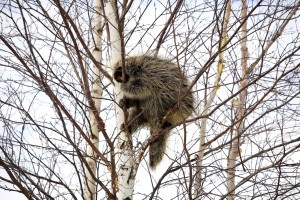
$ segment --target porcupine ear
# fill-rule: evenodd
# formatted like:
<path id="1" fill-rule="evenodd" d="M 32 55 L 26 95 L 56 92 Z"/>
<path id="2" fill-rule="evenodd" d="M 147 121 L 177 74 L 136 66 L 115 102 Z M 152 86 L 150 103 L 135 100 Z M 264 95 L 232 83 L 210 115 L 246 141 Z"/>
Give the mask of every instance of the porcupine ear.
<path id="1" fill-rule="evenodd" d="M 129 79 L 129 77 L 126 73 L 123 79 L 122 74 L 122 67 L 118 67 L 115 71 L 113 75 L 114 79 L 118 82 L 122 83 L 126 83 Z"/>

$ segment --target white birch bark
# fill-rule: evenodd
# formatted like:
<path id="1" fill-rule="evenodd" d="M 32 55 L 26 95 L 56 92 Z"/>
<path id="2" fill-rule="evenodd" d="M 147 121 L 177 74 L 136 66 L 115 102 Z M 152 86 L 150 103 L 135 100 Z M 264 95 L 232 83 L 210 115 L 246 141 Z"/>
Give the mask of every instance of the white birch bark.
<path id="1" fill-rule="evenodd" d="M 222 48 L 218 56 L 219 61 L 218 61 L 216 78 L 215 79 L 214 86 L 209 96 L 205 101 L 205 102 L 202 115 L 205 116 L 208 114 L 209 110 L 219 88 L 220 88 L 220 84 L 221 76 L 224 70 L 225 65 L 224 58 L 224 49 L 226 49 L 226 46 L 224 46 L 227 40 L 226 38 L 227 32 L 227 27 L 229 20 L 231 8 L 231 1 L 228 1 L 226 6 L 225 15 L 224 21 L 222 27 L 222 32 L 220 44 L 220 48 Z M 201 189 L 202 178 L 201 174 L 202 170 L 202 163 L 206 147 L 205 143 L 206 139 L 206 132 L 207 118 L 202 118 L 200 128 L 200 138 L 199 151 L 197 155 L 196 168 L 196 173 L 194 189 L 193 193 L 193 197 L 196 199 L 200 199 Z"/>
<path id="2" fill-rule="evenodd" d="M 227 200 L 233 200 L 234 198 L 235 181 L 236 159 L 239 155 L 240 151 L 240 144 L 239 139 L 244 130 L 244 120 L 246 100 L 247 92 L 246 88 L 239 94 L 239 98 L 237 101 L 237 118 L 238 122 L 236 125 L 236 130 L 231 138 L 234 138 L 229 149 L 229 153 L 227 167 L 228 168 L 227 175 L 227 185 L 228 193 Z M 242 4 L 241 21 L 245 21 L 241 28 L 241 69 L 242 79 L 240 84 L 240 88 L 244 88 L 248 84 L 247 73 L 248 68 L 247 63 L 248 58 L 247 37 L 247 20 L 245 20 L 247 16 L 247 5 L 246 0 L 242 0 Z"/>
<path id="3" fill-rule="evenodd" d="M 127 137 L 126 133 L 121 131 L 121 126 L 124 122 L 124 114 L 123 109 L 116 105 L 116 112 L 117 126 L 119 134 L 117 146 L 117 151 L 116 155 L 118 155 L 117 159 L 117 168 L 118 180 L 113 180 L 117 182 L 118 187 L 117 190 L 117 199 L 132 199 L 132 197 L 134 186 L 134 177 L 131 176 L 134 164 L 133 152 L 131 148 L 131 140 L 129 134 Z M 106 18 L 108 22 L 110 43 L 110 61 L 111 66 L 122 58 L 121 55 L 122 51 L 121 50 L 121 35 L 119 30 L 119 26 L 118 22 L 117 15 L 118 10 L 114 0 L 108 0 L 104 6 L 104 11 Z M 116 102 L 120 102 L 123 97 L 123 93 L 120 89 L 120 84 L 115 81 L 115 86 L 114 90 L 115 98 Z"/>
<path id="4" fill-rule="evenodd" d="M 94 58 L 100 63 L 102 59 L 102 40 L 101 42 L 102 32 L 101 28 L 102 24 L 101 15 L 100 16 L 101 10 L 100 1 L 96 0 L 94 6 L 94 11 L 92 22 L 92 26 L 93 36 L 94 40 L 92 48 Z M 93 148 L 88 144 L 87 151 L 87 156 L 86 160 L 89 166 L 91 171 L 94 174 L 91 174 L 89 170 L 86 169 L 85 171 L 87 183 L 86 184 L 85 195 L 85 199 L 92 200 L 96 200 L 97 185 L 94 179 L 92 178 L 96 176 L 97 165 L 96 161 L 97 155 L 93 150 Z M 93 76 L 92 79 L 92 88 L 91 93 L 93 100 L 95 104 L 95 107 L 99 112 L 101 104 L 100 98 L 103 92 L 102 87 L 100 87 L 100 80 L 103 76 L 100 73 L 99 69 L 93 64 L 92 71 Z M 91 127 L 91 132 L 89 135 L 90 140 L 98 150 L 99 146 L 99 132 L 95 116 L 93 112 L 89 110 L 89 115 Z"/>

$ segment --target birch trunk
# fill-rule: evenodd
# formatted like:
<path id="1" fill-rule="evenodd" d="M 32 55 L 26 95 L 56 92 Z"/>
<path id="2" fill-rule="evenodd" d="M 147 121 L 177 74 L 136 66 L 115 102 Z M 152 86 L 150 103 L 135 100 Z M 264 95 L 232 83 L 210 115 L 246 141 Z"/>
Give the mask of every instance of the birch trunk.
<path id="1" fill-rule="evenodd" d="M 224 70 L 225 65 L 224 58 L 224 49 L 226 49 L 225 43 L 226 44 L 227 27 L 229 20 L 231 8 L 231 1 L 228 1 L 226 7 L 225 11 L 225 15 L 222 27 L 222 33 L 219 48 L 220 48 L 220 52 L 218 56 L 219 61 L 218 61 L 216 78 L 214 83 L 214 87 L 210 93 L 209 98 L 205 100 L 205 102 L 202 115 L 204 116 L 208 114 L 209 109 L 216 95 L 217 91 L 220 87 L 220 84 L 221 76 Z M 206 140 L 206 130 L 207 118 L 202 118 L 201 122 L 200 135 L 200 140 L 199 151 L 197 155 L 196 166 L 195 187 L 194 185 L 193 197 L 196 199 L 200 199 L 202 179 L 201 173 L 202 171 L 202 163 L 204 155 L 204 152 L 206 148 L 205 142 Z"/>
<path id="2" fill-rule="evenodd" d="M 237 105 L 237 118 L 238 122 L 233 136 L 233 140 L 229 149 L 228 163 L 227 180 L 228 195 L 227 200 L 234 200 L 235 191 L 234 193 L 235 187 L 235 179 L 236 159 L 240 153 L 240 144 L 239 140 L 244 130 L 244 119 L 247 91 L 246 87 L 239 95 L 239 99 Z M 246 0 L 242 0 L 242 11 L 241 13 L 242 17 L 241 21 L 245 21 L 241 28 L 241 69 L 242 79 L 240 84 L 240 88 L 245 88 L 248 83 L 247 72 L 248 68 L 247 63 L 248 58 L 247 39 L 247 20 L 245 20 L 247 17 L 247 5 Z"/>
<path id="3" fill-rule="evenodd" d="M 90 200 L 96 200 L 97 190 L 97 185 L 93 177 L 96 177 L 97 164 L 96 161 L 97 155 L 93 149 L 89 144 L 87 150 L 87 158 L 86 160 L 89 166 L 90 170 L 85 170 L 87 185 L 86 183 L 85 195 L 85 199 Z M 93 55 L 96 60 L 101 64 L 102 56 L 102 43 L 101 39 L 102 35 L 101 24 L 102 26 L 101 18 L 101 14 L 100 16 L 101 10 L 100 1 L 95 0 L 94 11 L 92 22 L 93 37 L 94 41 L 93 46 Z M 95 104 L 95 107 L 99 112 L 101 103 L 100 98 L 102 95 L 103 91 L 100 85 L 100 80 L 104 76 L 101 76 L 99 69 L 93 64 L 92 71 L 93 76 L 92 79 L 92 88 L 91 93 L 93 100 Z M 96 118 L 93 112 L 90 109 L 89 114 L 91 128 L 91 132 L 89 138 L 94 145 L 98 150 L 99 147 L 99 131 L 97 125 Z"/>
<path id="4" fill-rule="evenodd" d="M 117 149 L 118 161 L 117 170 L 118 179 L 113 179 L 116 183 L 114 184 L 118 186 L 117 190 L 117 198 L 121 200 L 122 199 L 132 199 L 132 197 L 134 186 L 134 179 L 131 175 L 134 168 L 134 160 L 133 158 L 134 154 L 131 147 L 131 137 L 121 130 L 121 126 L 125 121 L 123 109 L 116 105 L 116 115 L 118 132 L 120 133 L 118 138 Z M 110 61 L 111 66 L 116 62 L 122 59 L 122 54 L 124 54 L 124 49 L 122 52 L 122 38 L 123 40 L 121 24 L 120 21 L 119 23 L 117 6 L 113 0 L 108 0 L 104 6 L 104 10 L 105 16 L 108 22 L 109 33 L 110 43 Z M 115 81 L 115 86 L 114 90 L 115 98 L 116 102 L 120 102 L 121 99 L 123 99 L 123 94 L 120 88 L 120 84 Z"/>

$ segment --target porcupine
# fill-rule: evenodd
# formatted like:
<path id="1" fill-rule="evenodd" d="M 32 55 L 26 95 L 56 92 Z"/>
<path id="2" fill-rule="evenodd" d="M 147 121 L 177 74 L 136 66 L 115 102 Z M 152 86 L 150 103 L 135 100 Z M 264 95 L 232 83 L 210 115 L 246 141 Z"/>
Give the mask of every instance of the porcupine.
<path id="1" fill-rule="evenodd" d="M 170 132 L 170 127 L 182 124 L 185 119 L 190 116 L 193 110 L 193 98 L 192 93 L 189 89 L 188 79 L 181 73 L 177 65 L 168 60 L 146 55 L 136 56 L 125 58 L 125 76 L 122 76 L 122 64 L 120 60 L 114 67 L 114 72 L 113 76 L 116 81 L 121 83 L 121 89 L 124 93 L 126 105 L 126 109 L 129 109 L 128 125 L 128 129 L 131 134 L 137 131 L 138 129 L 146 126 L 150 128 L 150 135 L 157 134 L 157 139 L 150 143 L 149 158 L 150 166 L 153 170 L 161 161 L 166 149 L 167 140 Z M 120 106 L 124 105 L 123 101 L 120 101 Z"/>

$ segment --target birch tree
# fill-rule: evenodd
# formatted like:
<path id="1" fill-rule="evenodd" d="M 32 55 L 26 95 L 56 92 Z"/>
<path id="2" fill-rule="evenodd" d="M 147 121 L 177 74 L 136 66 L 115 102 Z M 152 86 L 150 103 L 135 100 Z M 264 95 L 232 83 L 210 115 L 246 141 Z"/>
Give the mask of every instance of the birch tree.
<path id="1" fill-rule="evenodd" d="M 97 199 L 97 185 L 95 180 L 96 176 L 97 166 L 97 153 L 92 149 L 94 148 L 99 149 L 99 130 L 96 121 L 95 113 L 90 109 L 89 114 L 91 128 L 91 132 L 89 138 L 89 140 L 93 143 L 94 147 L 93 148 L 90 144 L 87 148 L 87 159 L 88 167 L 85 171 L 87 181 L 86 182 L 85 195 L 85 199 Z M 92 25 L 92 32 L 93 56 L 100 64 L 102 61 L 102 35 L 103 29 L 102 18 L 101 13 L 102 13 L 100 1 L 95 1 L 93 17 L 91 25 Z M 100 73 L 100 71 L 95 64 L 92 69 L 92 88 L 91 92 L 92 98 L 95 103 L 96 112 L 100 111 L 101 104 L 100 99 L 102 97 L 103 91 L 102 87 L 100 87 L 100 82 L 103 77 Z"/>
<path id="2" fill-rule="evenodd" d="M 221 37 L 219 47 L 217 70 L 217 72 L 212 90 L 208 96 L 208 99 L 204 99 L 204 103 L 203 114 L 201 115 L 205 116 L 209 113 L 209 109 L 211 106 L 216 96 L 217 92 L 220 87 L 220 85 L 221 77 L 225 67 L 224 52 L 226 48 L 227 40 L 227 27 L 229 20 L 231 9 L 231 1 L 228 1 L 226 5 L 222 27 Z M 195 198 L 199 197 L 202 189 L 201 186 L 202 179 L 201 176 L 201 167 L 203 164 L 204 152 L 206 148 L 205 142 L 206 140 L 206 136 L 207 128 L 206 130 L 207 122 L 207 117 L 203 117 L 201 121 L 200 130 L 200 140 L 199 151 L 197 155 L 196 166 L 197 166 L 195 174 L 196 178 L 194 190 L 194 196 Z"/>
<path id="3" fill-rule="evenodd" d="M 231 139 L 232 141 L 229 148 L 228 159 L 228 172 L 227 179 L 228 177 L 227 185 L 229 194 L 227 198 L 230 199 L 234 199 L 235 178 L 236 160 L 241 154 L 240 151 L 240 140 L 244 131 L 244 119 L 246 103 L 247 91 L 248 80 L 247 75 L 248 66 L 247 65 L 248 52 L 247 43 L 247 23 L 246 19 L 247 15 L 247 2 L 243 0 L 242 1 L 241 19 L 243 22 L 241 29 L 241 71 L 241 77 L 240 88 L 241 92 L 239 94 L 239 99 L 233 99 L 233 106 L 236 107 L 237 111 L 236 127 L 233 135 Z"/>
<path id="4" fill-rule="evenodd" d="M 27 1 L 11 0 L 0 3 L 0 190 L 2 199 L 288 199 L 299 199 L 299 119 L 300 96 L 299 69 L 299 10 L 300 4 L 298 0 L 286 1 L 190 1 L 184 0 L 150 1 Z M 162 163 L 154 170 L 149 169 L 148 148 L 151 141 L 149 130 L 145 127 L 131 135 L 121 129 L 121 123 L 126 124 L 127 110 L 118 105 L 123 96 L 118 84 L 114 82 L 112 75 L 114 64 L 120 60 L 123 66 L 125 57 L 148 54 L 171 60 L 188 78 L 196 101 L 193 115 L 182 125 L 173 128 Z"/>
<path id="5" fill-rule="evenodd" d="M 127 134 L 122 130 L 121 126 L 125 121 L 123 109 L 118 104 L 123 98 L 123 94 L 120 89 L 120 85 L 116 81 L 115 84 L 114 91 L 116 104 L 115 109 L 116 109 L 117 129 L 119 133 L 117 146 L 118 150 L 118 177 L 112 181 L 115 181 L 117 196 L 118 199 L 132 199 L 132 197 L 134 186 L 134 179 L 131 175 L 133 170 L 133 157 L 134 155 L 131 148 L 131 136 Z M 115 1 L 110 0 L 104 6 L 104 11 L 106 20 L 107 18 L 108 28 L 108 33 L 110 41 L 110 53 L 109 57 L 110 61 L 110 65 L 113 72 L 113 65 L 120 60 L 124 63 L 124 37 L 123 33 L 124 27 L 121 27 L 125 24 L 121 21 L 123 21 L 125 16 L 126 10 L 130 8 L 126 6 L 128 6 L 125 1 L 121 9 L 123 9 L 122 16 L 119 16 L 119 13 L 117 5 Z"/>

